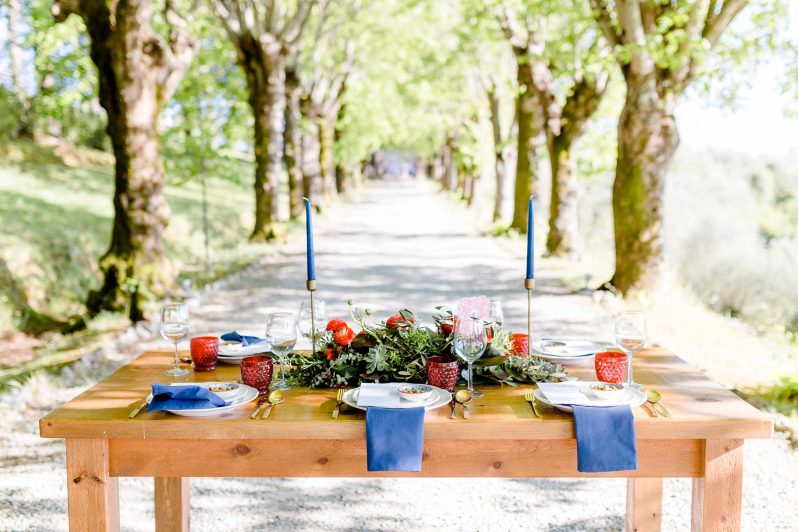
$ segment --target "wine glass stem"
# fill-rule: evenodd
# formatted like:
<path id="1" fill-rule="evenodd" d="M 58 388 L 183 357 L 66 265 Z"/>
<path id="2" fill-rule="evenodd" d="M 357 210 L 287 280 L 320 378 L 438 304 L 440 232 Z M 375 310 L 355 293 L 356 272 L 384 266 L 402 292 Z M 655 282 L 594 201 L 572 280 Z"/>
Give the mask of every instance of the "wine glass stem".
<path id="1" fill-rule="evenodd" d="M 179 369 L 179 362 L 178 345 L 178 341 L 174 341 L 173 343 L 174 347 L 174 369 L 177 370 Z"/>
<path id="2" fill-rule="evenodd" d="M 631 387 L 633 383 L 632 357 L 632 353 L 628 353 L 626 354 L 627 358 L 627 372 L 628 376 L 627 383 Z"/>
<path id="3" fill-rule="evenodd" d="M 468 364 L 468 391 L 472 393 L 474 392 L 473 383 L 472 367 L 472 363 L 470 361 Z"/>
<path id="4" fill-rule="evenodd" d="M 285 370 L 286 360 L 286 356 L 284 353 L 281 358 L 281 379 L 280 377 L 281 384 L 285 384 Z"/>

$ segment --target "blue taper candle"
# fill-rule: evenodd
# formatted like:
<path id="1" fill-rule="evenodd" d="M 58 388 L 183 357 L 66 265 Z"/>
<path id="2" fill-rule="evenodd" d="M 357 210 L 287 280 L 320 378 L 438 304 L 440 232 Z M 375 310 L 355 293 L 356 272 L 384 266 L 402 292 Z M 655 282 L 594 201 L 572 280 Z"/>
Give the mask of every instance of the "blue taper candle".
<path id="1" fill-rule="evenodd" d="M 526 274 L 526 279 L 534 279 L 534 219 L 533 196 L 530 196 L 528 204 L 528 216 L 527 239 L 527 251 Z"/>
<path id="2" fill-rule="evenodd" d="M 306 237 L 307 245 L 306 243 L 307 257 L 307 281 L 315 280 L 315 272 L 314 255 L 313 242 L 312 225 L 311 204 L 309 198 L 304 198 L 306 215 Z"/>

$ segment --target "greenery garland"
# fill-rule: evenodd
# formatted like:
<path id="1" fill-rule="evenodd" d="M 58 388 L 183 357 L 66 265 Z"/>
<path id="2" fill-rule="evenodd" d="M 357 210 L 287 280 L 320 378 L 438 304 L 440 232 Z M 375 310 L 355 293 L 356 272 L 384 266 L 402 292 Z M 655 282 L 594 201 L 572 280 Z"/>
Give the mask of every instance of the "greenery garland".
<path id="1" fill-rule="evenodd" d="M 315 355 L 295 354 L 291 358 L 290 378 L 294 385 L 308 387 L 353 387 L 364 381 L 426 383 L 426 362 L 428 357 L 439 355 L 453 355 L 452 348 L 454 318 L 451 311 L 437 307 L 441 314 L 433 316 L 436 329 L 418 323 L 411 310 L 403 309 L 383 322 L 374 321 L 369 309 L 362 310 L 349 303 L 352 318 L 362 330 L 357 334 L 342 320 L 334 319 L 317 335 Z M 515 386 L 519 383 L 556 382 L 566 379 L 567 374 L 561 365 L 545 361 L 533 356 L 527 357 L 515 343 L 510 331 L 500 330 L 490 323 L 488 334 L 490 342 L 483 357 L 475 363 L 475 381 L 501 383 Z"/>

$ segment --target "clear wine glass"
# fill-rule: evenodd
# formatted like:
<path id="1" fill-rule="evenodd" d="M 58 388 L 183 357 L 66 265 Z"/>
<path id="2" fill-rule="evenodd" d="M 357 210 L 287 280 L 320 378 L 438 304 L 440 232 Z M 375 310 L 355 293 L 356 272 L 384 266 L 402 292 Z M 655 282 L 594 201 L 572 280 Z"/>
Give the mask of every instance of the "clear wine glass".
<path id="1" fill-rule="evenodd" d="M 309 301 L 303 301 L 300 307 L 298 318 L 298 328 L 299 334 L 309 342 L 314 350 L 312 335 L 311 305 Z M 315 300 L 313 304 L 315 316 L 316 328 L 318 331 L 320 323 L 323 326 L 326 322 L 326 303 L 322 300 Z"/>
<path id="2" fill-rule="evenodd" d="M 639 388 L 641 385 L 635 382 L 633 378 L 632 361 L 632 356 L 642 350 L 646 343 L 647 338 L 645 317 L 642 311 L 625 311 L 617 315 L 615 322 L 614 331 L 615 340 L 620 349 L 627 355 L 627 362 L 628 372 L 627 385 Z"/>
<path id="3" fill-rule="evenodd" d="M 490 302 L 489 315 L 489 319 L 495 327 L 496 331 L 497 330 L 501 329 L 504 319 L 504 315 L 503 308 L 501 300 L 497 299 L 491 299 Z"/>
<path id="4" fill-rule="evenodd" d="M 285 368 L 287 364 L 286 358 L 293 349 L 297 341 L 297 320 L 295 314 L 286 312 L 268 314 L 266 324 L 266 340 L 270 345 L 270 349 L 277 357 L 281 367 L 280 378 L 272 384 L 271 389 L 287 390 L 291 389 L 286 380 L 285 375 Z"/>
<path id="5" fill-rule="evenodd" d="M 165 372 L 165 375 L 175 377 L 184 376 L 188 374 L 188 370 L 179 367 L 180 362 L 178 350 L 178 343 L 189 334 L 190 329 L 188 308 L 185 303 L 169 302 L 163 304 L 161 311 L 161 321 L 160 330 L 161 334 L 164 339 L 173 343 L 174 349 L 174 363 L 173 368 Z"/>
<path id="6" fill-rule="evenodd" d="M 472 367 L 473 363 L 483 355 L 487 346 L 487 336 L 485 328 L 486 323 L 482 319 L 475 317 L 469 317 L 456 320 L 454 331 L 454 338 L 453 347 L 456 354 L 465 361 L 467 362 L 468 390 L 474 398 L 482 397 L 484 393 L 474 390 L 473 385 L 473 376 Z"/>

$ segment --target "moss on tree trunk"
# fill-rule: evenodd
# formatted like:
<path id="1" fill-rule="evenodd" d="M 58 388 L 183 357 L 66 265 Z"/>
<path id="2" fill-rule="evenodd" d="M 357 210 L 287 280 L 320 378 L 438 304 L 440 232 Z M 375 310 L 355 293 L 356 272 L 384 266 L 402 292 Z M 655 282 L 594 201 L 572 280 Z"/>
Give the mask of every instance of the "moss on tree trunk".
<path id="1" fill-rule="evenodd" d="M 535 139 L 538 133 L 535 96 L 532 91 L 532 71 L 526 54 L 516 53 L 517 80 L 519 87 L 519 93 L 516 98 L 516 114 L 518 126 L 518 132 L 516 170 L 516 178 L 514 192 L 514 207 L 511 227 L 516 229 L 523 233 L 527 232 L 527 217 L 528 201 L 533 189 L 534 170 L 537 157 Z"/>
<path id="2" fill-rule="evenodd" d="M 298 76 L 294 69 L 286 69 L 286 97 L 284 143 L 284 152 L 286 169 L 288 176 L 289 200 L 289 210 L 291 219 L 301 216 L 303 212 L 303 179 L 301 165 L 301 113 L 300 106 L 301 88 Z"/>

